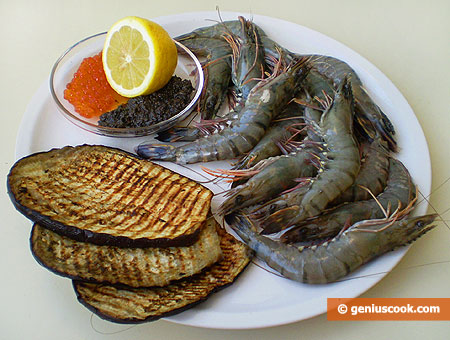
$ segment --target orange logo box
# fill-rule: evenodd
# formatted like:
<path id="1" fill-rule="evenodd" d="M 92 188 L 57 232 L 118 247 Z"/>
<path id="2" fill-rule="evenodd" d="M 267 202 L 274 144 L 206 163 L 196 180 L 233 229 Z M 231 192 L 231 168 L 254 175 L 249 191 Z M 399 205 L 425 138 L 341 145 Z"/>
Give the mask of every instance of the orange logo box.
<path id="1" fill-rule="evenodd" d="M 334 321 L 393 321 L 398 320 L 409 321 L 450 321 L 450 298 L 356 298 L 352 299 L 338 298 L 327 298 L 327 320 Z"/>

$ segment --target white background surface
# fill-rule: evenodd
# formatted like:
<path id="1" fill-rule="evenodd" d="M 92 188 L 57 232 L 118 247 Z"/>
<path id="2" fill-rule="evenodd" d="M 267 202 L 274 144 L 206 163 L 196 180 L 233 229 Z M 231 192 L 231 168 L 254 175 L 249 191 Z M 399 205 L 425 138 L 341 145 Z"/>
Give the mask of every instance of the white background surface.
<path id="1" fill-rule="evenodd" d="M 370 61 L 389 77 L 406 98 L 418 117 L 429 144 L 433 170 L 431 205 L 439 212 L 445 212 L 450 206 L 450 182 L 438 187 L 450 177 L 449 136 L 450 118 L 448 104 L 450 86 L 449 53 L 449 19 L 450 7 L 447 1 L 432 1 L 426 5 L 419 1 L 391 2 L 324 1 L 317 3 L 298 1 L 196 1 L 193 5 L 183 1 L 165 1 L 164 6 L 140 1 L 80 1 L 63 3 L 48 1 L 18 1 L 0 4 L 2 51 L 0 58 L 2 81 L 0 85 L 2 127 L 1 140 L 3 147 L 1 167 L 2 175 L 1 215 L 0 262 L 2 274 L 0 299 L 3 307 L 0 313 L 0 339 L 158 339 L 164 337 L 172 339 L 221 339 L 230 336 L 241 339 L 296 339 L 339 338 L 353 339 L 366 338 L 443 338 L 449 334 L 449 322 L 328 322 L 325 315 L 288 325 L 261 330 L 229 331 L 203 329 L 178 325 L 163 321 L 132 327 L 100 322 L 94 317 L 90 322 L 90 313 L 76 313 L 80 317 L 70 321 L 69 333 L 60 325 L 69 322 L 65 317 L 70 311 L 64 298 L 67 288 L 66 281 L 50 279 L 50 274 L 36 264 L 30 255 L 23 257 L 23 249 L 28 247 L 29 222 L 14 210 L 6 194 L 5 182 L 7 173 L 14 161 L 14 148 L 17 131 L 26 106 L 42 82 L 47 78 L 54 61 L 68 46 L 84 37 L 107 29 L 114 22 L 125 15 L 137 15 L 149 18 L 192 11 L 212 11 L 217 4 L 224 11 L 239 11 L 271 16 L 297 23 L 325 34 L 345 44 Z M 363 295 L 363 297 L 449 297 L 448 281 L 450 277 L 450 253 L 449 248 L 450 230 L 441 222 L 437 228 L 415 243 L 399 265 L 378 284 Z M 47 319 L 45 313 L 48 290 L 36 302 L 19 290 L 14 290 L 15 282 L 25 281 L 32 286 L 42 284 L 42 279 L 55 287 L 53 294 L 61 294 L 58 319 Z M 114 335 L 103 335 L 98 332 L 110 332 L 123 331 Z M 10 247 L 10 244 L 20 244 L 19 249 Z M 72 303 L 70 308 L 84 308 Z M 443 215 L 444 220 L 449 218 L 448 212 Z"/>

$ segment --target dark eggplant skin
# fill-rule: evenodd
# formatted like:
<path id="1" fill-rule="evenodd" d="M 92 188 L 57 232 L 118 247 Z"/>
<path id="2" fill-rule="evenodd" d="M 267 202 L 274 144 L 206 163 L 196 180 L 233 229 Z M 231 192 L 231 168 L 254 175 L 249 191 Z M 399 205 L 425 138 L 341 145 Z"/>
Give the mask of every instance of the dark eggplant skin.
<path id="1" fill-rule="evenodd" d="M 175 238 L 164 238 L 150 239 L 144 238 L 132 239 L 121 236 L 115 236 L 103 233 L 95 233 L 88 230 L 84 230 L 74 227 L 66 225 L 57 221 L 53 221 L 38 213 L 30 209 L 19 204 L 14 204 L 17 210 L 33 222 L 38 224 L 60 235 L 65 236 L 77 241 L 90 243 L 98 245 L 115 246 L 123 248 L 141 248 L 152 247 L 159 248 L 188 246 L 192 245 L 199 239 L 200 230 L 198 229 L 192 233 Z"/>
<path id="2" fill-rule="evenodd" d="M 226 288 L 230 286 L 241 276 L 248 264 L 247 264 L 239 274 L 235 277 L 233 281 L 221 286 L 217 286 L 212 289 L 209 294 L 194 302 L 179 308 L 174 309 L 169 312 L 160 315 L 154 316 L 150 316 L 144 319 L 132 318 L 124 318 L 124 319 L 112 317 L 111 315 L 104 313 L 87 302 L 83 298 L 79 292 L 78 289 L 79 286 L 87 282 L 76 280 L 72 280 L 72 285 L 74 289 L 76 297 L 79 303 L 86 307 L 87 309 L 95 314 L 102 319 L 108 321 L 120 324 L 140 324 L 149 322 L 156 321 L 162 318 L 173 316 L 190 309 L 198 305 L 207 300 L 215 293 L 219 292 Z M 137 290 L 141 289 L 144 290 L 150 288 L 133 288 L 133 290 Z M 187 278 L 183 280 L 188 280 L 192 278 Z M 121 288 L 126 289 L 126 286 Z"/>
<path id="3" fill-rule="evenodd" d="M 135 154 L 113 147 L 98 145 L 83 144 L 76 146 L 66 146 L 62 148 L 53 148 L 47 151 L 41 151 L 26 156 L 16 161 L 10 170 L 7 176 L 7 191 L 11 201 L 16 210 L 33 222 L 38 224 L 54 232 L 81 242 L 87 242 L 99 245 L 109 245 L 126 248 L 165 247 L 172 247 L 189 246 L 193 244 L 198 240 L 200 232 L 200 228 L 193 228 L 192 232 L 188 233 L 172 238 L 163 237 L 155 238 L 130 238 L 123 236 L 114 235 L 82 229 L 56 221 L 22 204 L 17 200 L 11 187 L 10 178 L 11 174 L 21 161 L 26 159 L 32 157 L 66 148 L 89 147 L 102 147 L 125 154 L 139 161 L 152 162 Z M 207 188 L 199 184 L 207 190 Z"/>

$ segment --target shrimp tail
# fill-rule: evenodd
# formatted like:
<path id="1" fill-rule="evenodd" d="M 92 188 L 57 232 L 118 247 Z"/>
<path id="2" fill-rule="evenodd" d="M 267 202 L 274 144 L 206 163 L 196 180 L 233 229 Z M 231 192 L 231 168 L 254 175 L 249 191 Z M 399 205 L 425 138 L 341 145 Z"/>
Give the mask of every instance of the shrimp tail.
<path id="1" fill-rule="evenodd" d="M 291 206 L 286 208 L 279 210 L 274 213 L 270 215 L 263 221 L 262 225 L 263 229 L 261 234 L 266 235 L 275 233 L 280 231 L 288 227 L 289 227 L 289 221 L 293 219 L 298 213 L 299 206 Z"/>
<path id="2" fill-rule="evenodd" d="M 176 148 L 172 145 L 156 144 L 141 143 L 135 148 L 135 152 L 141 157 L 148 159 L 155 159 L 169 161 L 176 161 L 176 156 L 175 152 Z"/>
<path id="3" fill-rule="evenodd" d="M 169 142 L 194 141 L 201 137 L 202 135 L 199 129 L 195 128 L 185 127 L 175 127 L 170 129 L 159 132 L 155 138 L 159 141 L 164 142 Z"/>

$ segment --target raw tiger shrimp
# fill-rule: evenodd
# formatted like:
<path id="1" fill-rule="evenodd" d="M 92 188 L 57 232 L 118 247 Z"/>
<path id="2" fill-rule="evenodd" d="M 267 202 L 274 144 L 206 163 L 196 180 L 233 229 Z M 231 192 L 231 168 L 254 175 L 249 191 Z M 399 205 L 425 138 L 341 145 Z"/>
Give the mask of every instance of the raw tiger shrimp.
<path id="1" fill-rule="evenodd" d="M 237 21 L 226 22 L 205 28 L 201 28 L 185 35 L 179 36 L 176 39 L 192 50 L 197 56 L 205 56 L 209 59 L 218 62 L 219 58 L 212 58 L 213 55 L 224 56 L 231 56 L 231 64 L 228 59 L 223 58 L 231 67 L 230 74 L 239 98 L 243 101 L 245 101 L 250 91 L 258 82 L 263 75 L 265 70 L 264 53 L 257 30 L 253 23 L 240 16 Z"/>
<path id="2" fill-rule="evenodd" d="M 345 62 L 334 57 L 321 55 L 308 55 L 310 58 L 310 62 L 311 69 L 305 81 L 304 86 L 312 96 L 316 96 L 321 97 L 321 93 L 325 92 L 330 95 L 339 87 L 346 77 L 350 79 L 355 102 L 355 118 L 358 123 L 370 140 L 380 139 L 386 142 L 389 150 L 397 152 L 397 145 L 394 137 L 395 133 L 394 127 L 388 118 L 369 96 L 356 72 Z M 300 56 L 302 55 L 290 52 L 285 52 L 285 56 Z M 273 55 L 276 52 L 271 52 L 266 48 L 264 53 Z M 263 43 L 267 44 L 267 38 L 263 38 Z"/>
<path id="3" fill-rule="evenodd" d="M 235 170 L 249 168 L 257 164 L 259 161 L 285 153 L 289 153 L 292 148 L 290 143 L 297 144 L 304 139 L 306 133 L 308 137 L 307 142 L 317 142 L 321 144 L 322 140 L 314 131 L 314 129 L 310 128 L 311 124 L 318 124 L 323 111 L 311 107 L 313 106 L 311 98 L 308 96 L 305 102 L 303 99 L 299 105 L 296 100 L 291 102 L 269 128 L 265 135 L 255 147 L 246 155 L 238 161 L 233 168 Z"/>
<path id="4" fill-rule="evenodd" d="M 230 45 L 232 52 L 232 65 L 231 80 L 235 86 L 236 96 L 239 102 L 244 103 L 253 87 L 261 80 L 265 73 L 265 62 L 264 51 L 262 47 L 258 33 L 255 27 L 251 22 L 240 16 L 238 19 L 241 24 L 241 28 L 239 32 L 231 34 L 225 34 L 224 38 Z"/>
<path id="5" fill-rule="evenodd" d="M 253 175 L 248 181 L 228 191 L 226 200 L 222 203 L 218 209 L 218 214 L 225 215 L 242 208 L 247 207 L 279 194 L 279 193 L 296 185 L 295 179 L 309 177 L 314 175 L 315 167 L 311 165 L 311 155 L 303 149 L 298 152 L 292 153 L 267 159 L 260 162 L 253 168 L 241 171 L 220 171 L 211 172 L 212 174 L 226 176 L 241 175 Z"/>
<path id="6" fill-rule="evenodd" d="M 316 70 L 312 68 L 308 74 L 305 80 L 303 96 L 298 97 L 296 101 L 299 102 L 304 101 L 308 103 L 319 100 L 326 101 L 328 96 L 333 97 L 335 93 L 337 88 L 334 87 L 330 80 L 322 75 Z"/>
<path id="7" fill-rule="evenodd" d="M 356 72 L 345 62 L 331 56 L 315 55 L 303 55 L 289 51 L 270 39 L 260 27 L 254 24 L 260 35 L 265 54 L 273 60 L 282 58 L 288 63 L 293 59 L 301 57 L 311 57 L 311 77 L 314 86 L 316 73 L 326 78 L 336 90 L 342 81 L 348 76 L 351 76 L 352 88 L 355 99 L 356 111 L 356 117 L 360 125 L 365 131 L 369 138 L 374 139 L 381 138 L 388 143 L 389 150 L 397 151 L 397 145 L 394 138 L 395 132 L 394 128 L 389 119 L 373 101 L 368 94 Z M 239 28 L 239 21 L 236 20 L 232 21 L 227 21 L 210 26 L 201 28 L 185 35 L 186 36 L 197 37 L 220 38 L 225 30 L 235 33 Z M 306 86 L 309 82 L 307 79 Z"/>
<path id="8" fill-rule="evenodd" d="M 277 232 L 321 213 L 327 205 L 353 184 L 360 167 L 360 160 L 358 147 L 354 139 L 352 130 L 353 114 L 353 101 L 350 83 L 347 81 L 343 81 L 330 107 L 322 115 L 320 124 L 317 128 L 325 143 L 326 152 L 321 154 L 328 159 L 322 162 L 322 167 L 316 177 L 311 182 L 309 190 L 293 205 L 277 211 L 259 222 L 264 234 Z"/>
<path id="9" fill-rule="evenodd" d="M 315 55 L 311 55 L 310 58 L 311 69 L 330 80 L 335 88 L 338 88 L 344 79 L 348 77 L 350 78 L 352 90 L 355 102 L 355 117 L 370 139 L 380 139 L 386 142 L 390 150 L 397 151 L 397 145 L 394 137 L 395 131 L 393 126 L 389 119 L 373 101 L 368 94 L 356 72 L 345 62 L 329 56 Z"/>
<path id="10" fill-rule="evenodd" d="M 310 127 L 319 125 L 323 113 L 322 109 L 326 109 L 326 105 L 329 105 L 328 96 L 326 101 L 317 100 L 320 107 L 316 108 L 312 107 L 317 104 L 312 102 L 314 101 L 306 90 L 305 95 L 300 101 L 304 106 L 304 118 L 309 128 L 306 129 L 308 136 L 303 140 L 304 144 L 311 146 L 307 150 L 310 154 L 314 156 L 315 163 L 320 163 L 315 166 L 320 169 L 321 160 L 326 161 L 323 155 L 324 151 L 322 147 L 323 141 L 320 131 Z M 258 204 L 249 211 L 249 216 L 256 221 L 262 221 L 275 212 L 297 204 L 302 200 L 304 196 L 311 186 L 311 178 L 306 178 L 301 181 L 299 179 L 299 185 L 293 189 L 287 190 L 280 195 L 262 204 Z"/>
<path id="11" fill-rule="evenodd" d="M 306 130 L 307 137 L 306 137 L 305 141 L 309 143 L 323 143 L 323 140 L 319 132 L 312 127 L 318 126 L 320 122 L 323 112 L 326 111 L 327 107 L 329 104 L 330 97 L 326 91 L 322 91 L 323 98 L 316 96 L 313 99 L 308 91 L 305 87 L 300 93 L 300 95 L 294 99 L 294 102 L 304 107 L 303 115 L 305 120 Z"/>
<path id="12" fill-rule="evenodd" d="M 376 197 L 362 201 L 352 202 L 348 202 L 334 208 L 330 209 L 323 214 L 296 225 L 285 232 L 280 239 L 284 242 L 292 243 L 299 242 L 330 238 L 338 234 L 343 225 L 351 225 L 362 220 L 375 219 L 389 215 L 389 211 L 400 209 L 411 206 L 416 202 L 416 188 L 406 167 L 398 160 L 391 158 L 389 160 L 389 178 L 385 190 Z"/>
<path id="13" fill-rule="evenodd" d="M 222 40 L 225 34 L 239 35 L 242 26 L 240 19 L 236 20 L 222 21 L 216 24 L 198 28 L 188 33 L 179 36 L 174 39 L 182 43 L 186 41 L 200 39 L 213 39 Z M 293 55 L 288 51 L 272 40 L 268 38 L 265 32 L 259 26 L 252 22 L 251 23 L 257 31 L 262 41 L 263 46 L 270 56 L 276 57 L 280 56 L 279 52 L 281 51 L 290 56 L 288 62 L 292 62 L 294 59 Z"/>
<path id="14" fill-rule="evenodd" d="M 267 218 L 278 211 L 289 207 L 296 203 L 301 201 L 306 193 L 310 190 L 312 177 L 305 177 L 296 179 L 297 185 L 294 187 L 284 191 L 279 195 L 274 198 L 267 201 L 261 204 L 257 204 L 252 207 L 248 210 L 248 214 L 251 219 L 259 224 Z M 310 162 L 310 165 L 313 166 L 314 162 Z"/>
<path id="15" fill-rule="evenodd" d="M 202 63 L 202 67 L 205 77 L 205 81 L 203 90 L 197 106 L 197 110 L 200 114 L 201 120 L 207 120 L 215 118 L 227 95 L 231 79 L 231 62 L 232 50 L 229 44 L 224 40 L 205 38 L 194 38 L 190 39 L 185 39 L 180 41 L 198 57 L 204 57 L 207 59 Z M 169 132 L 166 138 L 170 137 L 175 140 L 178 135 L 171 136 Z M 190 131 L 187 131 L 180 136 L 189 135 Z"/>
<path id="16" fill-rule="evenodd" d="M 298 247 L 280 242 L 259 234 L 253 229 L 251 222 L 246 216 L 233 214 L 226 217 L 226 220 L 233 231 L 254 251 L 256 256 L 272 268 L 288 279 L 311 284 L 322 284 L 338 281 L 364 264 L 385 253 L 408 244 L 412 242 L 436 226 L 430 225 L 438 215 L 434 214 L 416 217 L 408 217 L 397 221 L 401 213 L 399 213 L 386 219 L 362 221 L 342 230 L 336 237 L 319 245 L 308 247 Z"/>
<path id="17" fill-rule="evenodd" d="M 193 128 L 175 128 L 160 134 L 157 139 L 163 141 L 192 141 L 204 135 L 212 132 L 211 126 L 215 126 L 218 121 L 223 128 L 225 120 L 221 118 L 214 119 L 225 99 L 231 81 L 234 85 L 233 89 L 234 99 L 231 107 L 233 108 L 244 103 L 253 87 L 258 83 L 265 73 L 264 54 L 260 44 L 258 35 L 253 24 L 239 16 L 240 30 L 234 33 L 222 32 L 223 40 L 204 38 L 194 38 L 182 40 L 190 47 L 194 46 L 194 51 L 199 51 L 207 56 L 207 61 L 204 66 L 205 76 L 205 85 L 199 102 L 198 109 L 201 119 Z M 205 42 L 205 47 L 200 42 Z M 240 107 L 235 109 L 239 111 Z"/>
<path id="18" fill-rule="evenodd" d="M 223 55 L 227 55 L 231 57 L 232 51 L 230 46 L 223 38 L 217 39 L 205 37 L 187 37 L 183 38 L 177 37 L 175 39 L 186 47 L 198 57 L 210 57 L 216 51 Z"/>
<path id="19" fill-rule="evenodd" d="M 203 65 L 203 69 L 205 77 L 205 84 L 200 97 L 197 110 L 199 111 L 201 120 L 209 120 L 215 118 L 222 105 L 226 99 L 231 78 L 231 70 L 230 61 L 228 56 L 216 51 L 209 57 Z"/>
<path id="20" fill-rule="evenodd" d="M 217 133 L 199 139 L 193 142 L 177 147 L 171 145 L 151 144 L 143 143 L 136 147 L 137 154 L 144 158 L 159 160 L 171 161 L 182 164 L 213 161 L 233 158 L 241 155 L 251 150 L 264 135 L 272 119 L 279 114 L 299 90 L 307 72 L 304 59 L 300 59 L 290 68 L 276 77 L 268 78 L 255 89 L 248 98 L 237 119 L 228 127 Z"/>
<path id="21" fill-rule="evenodd" d="M 279 210 L 287 207 L 300 201 L 311 185 L 311 176 L 307 176 L 308 173 L 316 174 L 318 168 L 320 168 L 320 159 L 323 152 L 322 144 L 323 140 L 317 132 L 315 132 L 311 125 L 317 125 L 320 121 L 322 111 L 314 109 L 310 106 L 305 106 L 303 111 L 307 136 L 300 143 L 299 149 L 295 151 L 291 150 L 292 156 L 299 157 L 307 157 L 308 161 L 303 166 L 303 173 L 306 175 L 295 178 L 295 180 L 298 184 L 294 187 L 284 191 L 277 197 L 262 204 L 257 204 L 250 210 L 252 218 L 260 220 Z M 260 156 L 257 152 L 258 144 L 250 153 L 246 158 L 246 160 L 249 156 L 256 157 Z M 283 147 L 289 150 L 288 145 Z M 266 154 L 266 150 L 262 150 Z"/>
<path id="22" fill-rule="evenodd" d="M 364 142 L 361 146 L 361 153 L 362 153 L 360 170 L 353 184 L 344 192 L 329 204 L 329 207 L 335 206 L 347 202 L 366 200 L 381 193 L 385 189 L 389 173 L 389 156 L 386 150 L 385 143 L 379 140 L 376 140 L 371 143 Z"/>
<path id="23" fill-rule="evenodd" d="M 192 126 L 182 127 L 174 127 L 164 131 L 159 132 L 155 138 L 156 139 L 163 142 L 192 142 L 198 139 L 218 132 L 231 125 L 231 123 L 239 118 L 241 107 L 237 107 L 222 116 L 206 120 L 202 120 L 199 122 L 192 122 Z"/>
<path id="24" fill-rule="evenodd" d="M 187 40 L 204 39 L 214 39 L 221 40 L 226 33 L 237 35 L 241 28 L 241 24 L 240 20 L 232 20 L 228 21 L 222 21 L 210 26 L 201 27 L 190 32 L 177 37 L 178 38 L 175 39 L 183 43 Z M 282 58 L 284 61 L 285 65 L 288 65 L 296 59 L 297 55 L 284 48 L 280 45 L 268 37 L 262 28 L 252 22 L 252 24 L 260 37 L 264 53 L 268 57 L 266 59 L 272 67 L 277 61 L 275 60 Z"/>
<path id="25" fill-rule="evenodd" d="M 284 143 L 290 143 L 294 140 L 297 141 L 301 140 L 305 135 L 298 130 L 304 123 L 303 114 L 303 110 L 301 106 L 293 102 L 292 101 L 284 110 L 272 123 L 263 137 L 253 149 L 236 163 L 233 167 L 234 170 L 247 169 L 252 167 L 262 160 L 281 155 Z M 298 134 L 301 138 L 296 138 Z"/>

